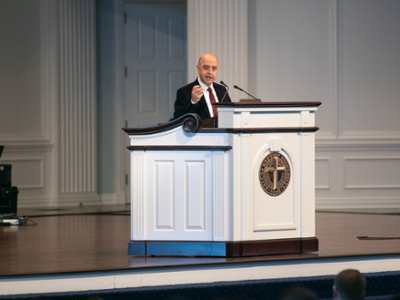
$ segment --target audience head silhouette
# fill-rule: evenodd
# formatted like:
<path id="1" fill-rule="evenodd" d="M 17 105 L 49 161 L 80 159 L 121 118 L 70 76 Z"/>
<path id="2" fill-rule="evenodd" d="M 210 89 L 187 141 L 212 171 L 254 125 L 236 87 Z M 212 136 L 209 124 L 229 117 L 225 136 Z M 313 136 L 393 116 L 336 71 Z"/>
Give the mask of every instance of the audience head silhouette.
<path id="1" fill-rule="evenodd" d="M 305 288 L 299 287 L 293 287 L 289 289 L 283 294 L 283 295 L 280 300 L 318 300 L 318 298 L 315 293 Z"/>
<path id="2" fill-rule="evenodd" d="M 366 278 L 357 270 L 351 269 L 347 269 L 342 271 L 337 275 L 335 279 L 335 283 L 333 289 L 333 298 L 339 300 L 361 300 L 365 298 Z"/>

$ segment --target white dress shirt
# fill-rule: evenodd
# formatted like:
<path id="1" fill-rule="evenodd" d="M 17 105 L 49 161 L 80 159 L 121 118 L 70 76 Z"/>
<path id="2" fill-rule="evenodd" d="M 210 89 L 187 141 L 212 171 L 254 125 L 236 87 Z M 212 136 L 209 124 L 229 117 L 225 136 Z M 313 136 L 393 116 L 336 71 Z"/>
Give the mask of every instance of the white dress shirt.
<path id="1" fill-rule="evenodd" d="M 204 89 L 203 94 L 205 98 L 208 109 L 211 117 L 214 117 L 213 108 L 212 103 L 211 105 L 208 89 L 209 87 L 201 81 L 199 77 L 197 79 L 201 87 Z M 216 92 L 213 86 L 213 84 L 211 84 L 211 86 L 212 92 L 215 98 L 216 102 L 219 102 Z M 194 104 L 193 101 L 192 103 Z"/>

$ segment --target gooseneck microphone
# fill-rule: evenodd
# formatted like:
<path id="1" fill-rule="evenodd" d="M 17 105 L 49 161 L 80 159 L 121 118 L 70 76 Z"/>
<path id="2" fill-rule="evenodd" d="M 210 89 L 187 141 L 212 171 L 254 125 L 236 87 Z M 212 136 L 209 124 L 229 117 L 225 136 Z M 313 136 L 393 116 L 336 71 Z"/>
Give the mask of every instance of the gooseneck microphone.
<path id="1" fill-rule="evenodd" d="M 245 93 L 251 97 L 257 100 L 261 100 L 260 99 L 253 96 L 236 85 L 234 85 L 234 88 L 239 90 Z"/>
<path id="2" fill-rule="evenodd" d="M 226 90 L 224 95 L 221 101 L 222 103 L 224 100 L 226 95 L 227 95 L 229 88 L 221 79 L 220 84 L 223 85 L 226 89 Z"/>

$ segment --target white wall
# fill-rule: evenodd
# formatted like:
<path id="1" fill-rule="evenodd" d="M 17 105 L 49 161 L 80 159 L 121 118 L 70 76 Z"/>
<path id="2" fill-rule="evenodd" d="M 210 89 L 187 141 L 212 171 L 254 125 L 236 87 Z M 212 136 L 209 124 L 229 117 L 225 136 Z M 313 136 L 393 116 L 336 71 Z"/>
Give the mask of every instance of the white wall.
<path id="1" fill-rule="evenodd" d="M 5 146 L 2 163 L 12 164 L 12 184 L 19 188 L 18 207 L 30 206 L 75 205 L 79 203 L 101 203 L 97 191 L 96 87 L 95 16 L 95 1 L 27 0 L 4 0 L 0 4 L 0 143 Z"/>
<path id="2" fill-rule="evenodd" d="M 223 28 L 212 36 L 215 44 L 221 35 L 222 45 L 213 45 L 211 51 L 220 51 L 225 64 L 236 68 L 224 74 L 221 69 L 221 79 L 231 78 L 229 84 L 247 85 L 250 93 L 260 97 L 265 101 L 321 101 L 322 105 L 317 113 L 317 124 L 320 128 L 316 140 L 317 207 L 400 207 L 400 118 L 396 117 L 400 110 L 400 19 L 400 2 L 395 0 L 237 0 L 233 2 L 207 2 L 207 5 L 216 5 L 216 11 L 227 16 L 242 12 L 246 17 L 230 17 L 228 23 L 232 20 L 248 20 L 248 37 L 243 32 L 243 27 Z M 94 144 L 102 147 L 99 151 L 100 193 L 105 193 L 109 202 L 115 201 L 122 192 L 120 158 L 125 150 L 119 143 L 121 138 L 110 138 L 112 134 L 118 135 L 123 121 L 118 119 L 120 115 L 121 79 L 113 79 L 112 72 L 118 77 L 123 66 L 119 45 L 123 42 L 114 35 L 124 31 L 106 26 L 111 23 L 120 24 L 122 0 L 114 0 L 112 6 L 102 1 L 99 14 L 103 18 L 97 21 L 99 40 L 97 52 L 101 55 L 97 63 L 103 68 L 96 74 L 102 77 L 98 100 L 100 117 L 97 129 L 109 135 L 101 134 L 98 145 L 96 141 L 96 103 L 84 102 L 94 115 L 90 126 L 84 123 L 75 123 L 74 119 L 61 121 L 60 97 L 67 94 L 59 89 L 61 84 L 60 57 L 64 54 L 58 46 L 61 38 L 66 36 L 66 27 L 61 26 L 56 3 L 77 3 L 76 1 L 28 0 L 2 0 L 0 12 L 0 143 L 6 145 L 2 163 L 11 163 L 13 167 L 13 182 L 20 190 L 19 199 L 21 206 L 72 204 L 84 198 L 90 203 L 100 203 L 95 183 L 83 192 L 61 178 L 67 174 L 62 164 L 68 165 L 68 159 L 62 152 L 61 142 L 73 136 L 77 146 L 73 150 L 73 169 L 68 171 L 69 177 L 85 160 L 85 155 L 97 155 L 97 147 L 85 152 L 86 147 Z M 188 66 L 194 67 L 193 61 L 207 46 L 197 44 L 189 37 Z M 97 166 L 89 166 L 85 179 L 97 182 Z M 74 118 L 83 119 L 73 96 L 68 103 L 76 106 L 71 112 Z M 241 59 L 237 67 L 232 62 L 243 48 L 249 55 Z M 188 4 L 188 16 L 193 15 L 196 6 L 190 0 Z M 205 21 L 200 18 L 189 26 L 193 31 Z M 68 79 L 88 78 L 82 69 L 77 78 L 71 72 Z M 87 133 L 95 142 L 81 146 Z M 82 124 L 80 131 L 74 134 L 72 124 Z M 237 74 L 248 73 L 248 83 Z M 72 41 L 80 40 L 74 33 L 69 32 Z M 247 41 L 247 47 L 238 47 L 241 41 Z M 62 184 L 71 191 L 63 194 Z M 71 85 L 68 91 L 81 92 Z M 71 51 L 83 59 L 85 54 Z M 240 6 L 247 2 L 247 11 Z M 89 89 L 96 88 L 92 81 Z M 234 42 L 235 47 L 225 48 Z M 248 64 L 248 70 L 242 70 Z"/>
<path id="3" fill-rule="evenodd" d="M 312 0 L 249 0 L 249 90 L 262 97 L 264 101 L 321 101 L 322 105 L 317 113 L 316 124 L 321 128 L 317 134 L 316 149 L 316 208 L 369 207 L 400 207 L 400 119 L 398 115 L 400 111 L 400 18 L 400 2 L 393 0 L 330 0 L 326 1 Z"/>
<path id="4" fill-rule="evenodd" d="M 30 196 L 30 201 L 35 202 L 40 196 L 54 194 L 57 186 L 51 175 L 51 167 L 54 163 L 56 158 L 54 154 L 55 138 L 55 132 L 50 125 L 52 111 L 51 102 L 46 95 L 44 53 L 41 46 L 42 39 L 41 24 L 41 7 L 39 1 L 2 1 L 0 12 L 0 112 L 0 144 L 6 145 L 3 155 L 2 163 L 12 164 L 12 183 L 19 188 L 19 205 L 24 203 L 25 197 Z"/>

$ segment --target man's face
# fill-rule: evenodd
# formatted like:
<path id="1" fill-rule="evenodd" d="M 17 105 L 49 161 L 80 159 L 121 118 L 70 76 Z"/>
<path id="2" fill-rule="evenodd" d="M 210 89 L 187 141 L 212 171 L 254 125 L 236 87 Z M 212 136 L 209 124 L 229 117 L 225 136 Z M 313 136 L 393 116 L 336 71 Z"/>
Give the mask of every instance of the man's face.
<path id="1" fill-rule="evenodd" d="M 202 56 L 200 61 L 198 65 L 197 66 L 198 75 L 199 75 L 201 81 L 208 86 L 210 86 L 216 78 L 218 70 L 218 61 L 217 59 L 214 55 L 208 54 Z"/>

